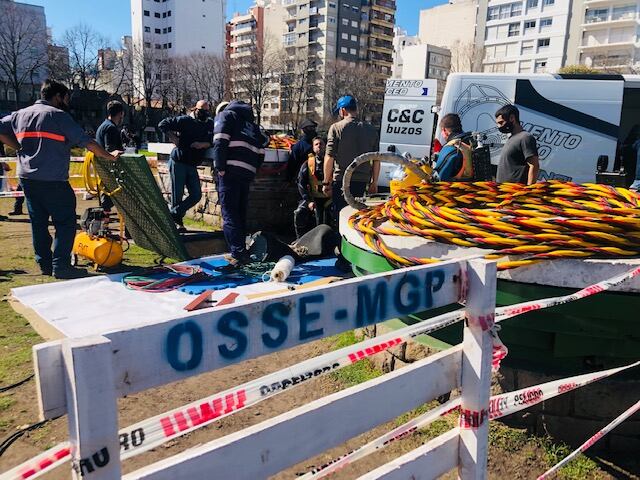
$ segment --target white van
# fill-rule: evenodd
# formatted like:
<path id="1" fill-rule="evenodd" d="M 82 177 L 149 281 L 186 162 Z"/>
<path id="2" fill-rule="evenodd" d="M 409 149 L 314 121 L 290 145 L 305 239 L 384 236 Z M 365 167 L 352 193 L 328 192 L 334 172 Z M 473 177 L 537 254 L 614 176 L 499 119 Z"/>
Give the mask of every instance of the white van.
<path id="1" fill-rule="evenodd" d="M 636 160 L 632 148 L 621 148 L 640 138 L 640 76 L 636 75 L 493 74 L 488 73 L 455 73 L 448 77 L 438 114 L 456 113 L 460 116 L 464 130 L 484 133 L 487 143 L 491 148 L 492 164 L 497 165 L 501 148 L 507 137 L 498 131 L 495 124 L 495 112 L 504 105 L 513 104 L 519 108 L 521 125 L 537 139 L 540 162 L 539 180 L 557 179 L 582 183 L 595 181 L 596 163 L 599 156 L 606 155 L 609 160 L 609 170 L 617 170 L 624 165 L 627 172 L 634 173 Z M 441 143 L 440 132 L 436 127 L 436 137 Z"/>

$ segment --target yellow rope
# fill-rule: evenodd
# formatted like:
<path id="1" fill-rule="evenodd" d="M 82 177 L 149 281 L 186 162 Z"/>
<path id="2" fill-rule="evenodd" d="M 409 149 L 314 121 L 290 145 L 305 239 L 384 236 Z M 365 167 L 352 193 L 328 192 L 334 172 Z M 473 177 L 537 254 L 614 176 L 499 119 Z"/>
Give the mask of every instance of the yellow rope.
<path id="1" fill-rule="evenodd" d="M 440 182 L 400 191 L 384 203 L 355 213 L 349 218 L 349 225 L 361 234 L 369 247 L 401 266 L 431 263 L 439 260 L 431 258 L 403 257 L 392 251 L 380 235 L 413 235 L 444 243 L 467 247 L 479 247 L 493 251 L 486 258 L 498 258 L 508 255 L 523 257 L 518 259 L 497 263 L 500 270 L 531 264 L 542 259 L 575 258 L 629 257 L 640 255 L 640 194 L 626 189 L 596 184 L 576 184 L 567 182 L 549 181 L 527 186 L 521 184 L 484 182 L 467 183 L 459 182 Z"/>

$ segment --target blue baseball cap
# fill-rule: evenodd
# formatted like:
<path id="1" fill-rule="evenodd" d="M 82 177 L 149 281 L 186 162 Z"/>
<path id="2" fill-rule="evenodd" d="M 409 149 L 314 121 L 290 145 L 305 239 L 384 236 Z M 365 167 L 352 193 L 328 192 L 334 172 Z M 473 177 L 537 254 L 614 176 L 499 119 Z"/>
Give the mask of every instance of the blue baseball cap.
<path id="1" fill-rule="evenodd" d="M 357 101 L 352 95 L 346 95 L 339 98 L 334 109 L 332 113 L 335 115 L 338 113 L 341 108 L 345 108 L 348 110 L 357 110 Z"/>

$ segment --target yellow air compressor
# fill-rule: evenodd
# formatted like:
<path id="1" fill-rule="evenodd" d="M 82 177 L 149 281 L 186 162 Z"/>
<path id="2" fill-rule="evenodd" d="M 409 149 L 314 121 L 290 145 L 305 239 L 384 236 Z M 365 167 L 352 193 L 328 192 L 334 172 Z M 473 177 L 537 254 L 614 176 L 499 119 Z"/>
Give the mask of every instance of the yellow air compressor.
<path id="1" fill-rule="evenodd" d="M 123 251 L 121 239 L 111 235 L 108 230 L 109 218 L 102 208 L 88 208 L 83 214 L 80 221 L 82 229 L 75 237 L 73 247 L 74 263 L 77 263 L 77 257 L 83 257 L 93 262 L 96 269 L 103 267 L 108 268 L 116 266 L 122 262 L 123 256 Z"/>

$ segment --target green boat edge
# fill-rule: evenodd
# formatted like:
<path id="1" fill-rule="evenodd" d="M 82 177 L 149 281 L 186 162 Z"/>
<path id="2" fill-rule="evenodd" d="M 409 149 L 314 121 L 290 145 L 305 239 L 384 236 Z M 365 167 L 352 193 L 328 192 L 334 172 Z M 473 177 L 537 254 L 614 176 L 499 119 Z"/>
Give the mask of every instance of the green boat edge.
<path id="1" fill-rule="evenodd" d="M 582 373 L 629 364 L 640 359 L 640 295 L 635 293 L 617 292 L 604 292 L 575 302 L 521 315 L 501 322 L 500 338 L 509 347 L 509 354 L 502 364 L 508 367 L 552 375 L 565 375 Z M 498 307 L 538 299 L 566 295 L 576 290 L 567 288 L 523 283 L 498 279 L 496 300 Z M 341 253 L 351 263 L 355 275 L 388 271 L 398 268 L 382 256 L 351 244 L 343 236 Z M 445 349 L 462 341 L 462 323 L 439 330 L 428 336 L 424 335 L 414 339 L 436 350 Z M 459 308 L 454 306 L 390 320 L 384 323 L 387 328 L 398 329 L 426 318 Z M 640 379 L 640 373 L 635 369 L 626 374 L 624 378 Z"/>

